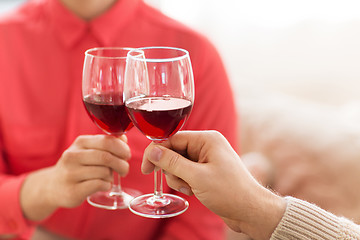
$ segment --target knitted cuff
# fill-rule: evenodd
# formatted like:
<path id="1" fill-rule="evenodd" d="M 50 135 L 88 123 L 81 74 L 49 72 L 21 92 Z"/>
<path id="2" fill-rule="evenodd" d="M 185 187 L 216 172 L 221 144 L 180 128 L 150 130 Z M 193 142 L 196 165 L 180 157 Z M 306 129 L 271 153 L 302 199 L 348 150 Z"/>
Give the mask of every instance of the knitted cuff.
<path id="1" fill-rule="evenodd" d="M 338 239 L 341 234 L 342 227 L 341 225 L 342 219 L 316 206 L 305 201 L 300 200 L 292 197 L 284 197 L 287 201 L 287 207 L 283 217 L 270 238 L 279 240 L 286 239 L 326 239 L 330 240 L 334 239 Z"/>

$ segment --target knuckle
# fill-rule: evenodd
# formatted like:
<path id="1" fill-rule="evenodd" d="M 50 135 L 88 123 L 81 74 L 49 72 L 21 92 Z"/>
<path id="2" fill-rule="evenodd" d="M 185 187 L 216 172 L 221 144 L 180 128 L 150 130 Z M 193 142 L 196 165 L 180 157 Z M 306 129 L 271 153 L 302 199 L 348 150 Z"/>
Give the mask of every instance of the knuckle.
<path id="1" fill-rule="evenodd" d="M 109 150 L 117 148 L 116 147 L 116 143 L 117 139 L 113 137 L 105 135 L 101 135 L 97 136 L 99 137 L 99 144 L 101 149 L 105 149 Z"/>
<path id="2" fill-rule="evenodd" d="M 107 166 L 108 166 L 112 163 L 113 159 L 112 155 L 109 153 L 104 151 L 100 153 L 100 158 L 103 164 Z"/>
<path id="3" fill-rule="evenodd" d="M 67 149 L 67 150 L 64 151 L 62 155 L 63 162 L 68 163 L 66 162 L 71 162 L 73 158 L 74 159 L 79 157 L 79 152 L 77 151 Z"/>
<path id="4" fill-rule="evenodd" d="M 83 144 L 85 141 L 87 137 L 82 135 L 81 135 L 77 137 L 74 142 L 76 145 L 83 145 Z"/>
<path id="5" fill-rule="evenodd" d="M 109 144 L 106 137 L 102 135 L 98 135 L 97 138 L 98 136 L 98 144 L 100 148 L 105 149 L 107 148 Z"/>
<path id="6" fill-rule="evenodd" d="M 62 159 L 64 160 L 69 158 L 71 155 L 72 154 L 70 150 L 68 149 L 66 150 L 62 153 L 61 158 Z"/>
<path id="7" fill-rule="evenodd" d="M 215 130 L 211 130 L 210 132 L 209 130 L 209 136 L 217 138 L 221 137 L 223 135 L 221 133 Z"/>
<path id="8" fill-rule="evenodd" d="M 222 143 L 226 141 L 226 138 L 219 132 L 215 130 L 210 130 L 212 131 L 208 131 L 205 137 L 205 140 L 211 139 L 213 141 L 208 141 L 208 143 L 214 144 L 218 144 Z"/>
<path id="9" fill-rule="evenodd" d="M 177 167 L 179 159 L 180 156 L 177 154 L 172 154 L 169 159 L 167 166 L 167 169 L 170 169 L 175 170 Z"/>

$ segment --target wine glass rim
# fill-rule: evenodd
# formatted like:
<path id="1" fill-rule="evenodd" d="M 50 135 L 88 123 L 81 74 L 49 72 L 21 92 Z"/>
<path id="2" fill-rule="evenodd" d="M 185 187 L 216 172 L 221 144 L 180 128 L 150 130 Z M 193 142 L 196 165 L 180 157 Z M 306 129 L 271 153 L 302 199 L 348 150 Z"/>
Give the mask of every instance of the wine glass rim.
<path id="1" fill-rule="evenodd" d="M 127 53 L 137 48 L 125 47 L 95 47 L 93 48 L 87 49 L 85 52 L 85 56 L 89 56 L 98 58 L 115 59 L 126 59 L 127 57 Z M 110 56 L 112 57 L 106 56 L 96 55 L 91 53 L 91 52 L 95 52 L 101 50 L 123 50 L 128 52 L 122 56 Z"/>
<path id="2" fill-rule="evenodd" d="M 147 47 L 135 48 L 131 50 L 127 53 L 127 57 L 130 58 L 135 59 L 139 61 L 150 62 L 161 62 L 178 61 L 186 58 L 189 57 L 189 53 L 187 50 L 180 48 L 176 47 L 160 46 L 149 46 L 151 47 Z M 183 55 L 174 57 L 162 58 L 149 58 L 143 57 L 145 58 L 139 58 L 139 56 L 143 56 L 144 54 L 144 50 L 148 50 L 149 49 L 158 49 L 171 50 L 175 50 L 184 53 Z M 139 54 L 135 56 L 131 55 L 131 54 L 135 52 L 138 52 Z"/>

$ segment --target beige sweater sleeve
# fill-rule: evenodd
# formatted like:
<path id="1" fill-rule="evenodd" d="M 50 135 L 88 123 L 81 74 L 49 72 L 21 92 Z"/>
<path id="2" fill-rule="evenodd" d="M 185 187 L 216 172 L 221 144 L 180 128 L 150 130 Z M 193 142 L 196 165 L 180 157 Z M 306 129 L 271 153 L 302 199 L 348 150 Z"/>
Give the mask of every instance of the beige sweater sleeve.
<path id="1" fill-rule="evenodd" d="M 360 226 L 346 219 L 347 218 L 338 217 L 310 203 L 291 197 L 286 197 L 288 204 L 284 215 L 271 237 L 271 240 L 296 239 L 322 239 L 326 240 L 345 239 L 360 239 Z"/>

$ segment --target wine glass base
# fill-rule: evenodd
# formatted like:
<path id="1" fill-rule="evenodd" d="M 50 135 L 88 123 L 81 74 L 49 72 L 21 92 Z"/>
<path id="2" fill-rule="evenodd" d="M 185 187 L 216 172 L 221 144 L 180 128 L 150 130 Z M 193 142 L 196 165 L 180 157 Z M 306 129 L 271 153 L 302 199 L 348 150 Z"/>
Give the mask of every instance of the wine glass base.
<path id="1" fill-rule="evenodd" d="M 181 214 L 187 210 L 189 205 L 188 201 L 178 196 L 170 194 L 163 194 L 163 196 L 160 200 L 156 200 L 156 198 L 154 198 L 154 194 L 147 194 L 135 198 L 130 202 L 129 209 L 135 214 L 143 217 L 150 218 L 167 218 L 176 216 Z"/>
<path id="2" fill-rule="evenodd" d="M 126 188 L 120 193 L 110 191 L 104 192 L 99 192 L 95 193 L 90 196 L 87 197 L 87 202 L 92 206 L 104 209 L 110 210 L 125 209 L 129 207 L 129 205 L 130 201 L 141 194 L 139 191 L 132 189 L 126 189 Z"/>

